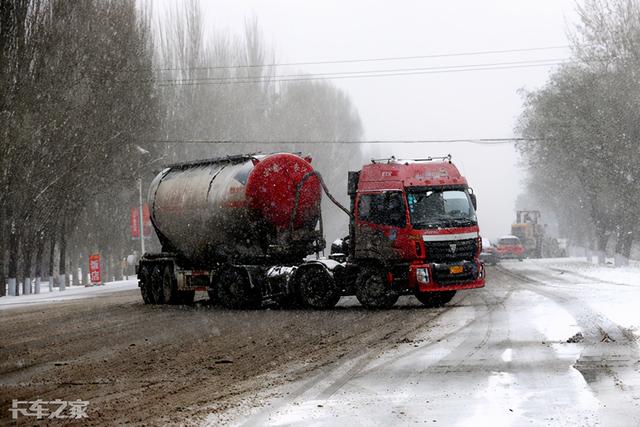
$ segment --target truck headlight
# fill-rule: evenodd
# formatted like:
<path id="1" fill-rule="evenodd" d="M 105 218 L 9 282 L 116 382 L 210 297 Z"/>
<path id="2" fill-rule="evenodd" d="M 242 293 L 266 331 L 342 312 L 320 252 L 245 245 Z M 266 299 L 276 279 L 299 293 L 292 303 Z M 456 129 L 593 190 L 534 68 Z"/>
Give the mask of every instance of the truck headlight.
<path id="1" fill-rule="evenodd" d="M 417 268 L 416 271 L 416 278 L 418 283 L 426 284 L 429 283 L 429 273 L 427 268 Z"/>

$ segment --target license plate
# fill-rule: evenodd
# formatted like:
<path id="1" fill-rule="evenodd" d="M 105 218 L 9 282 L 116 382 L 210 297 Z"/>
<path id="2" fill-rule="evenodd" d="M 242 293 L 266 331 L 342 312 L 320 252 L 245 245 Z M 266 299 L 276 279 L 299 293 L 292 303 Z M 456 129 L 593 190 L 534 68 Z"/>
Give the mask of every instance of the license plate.
<path id="1" fill-rule="evenodd" d="M 449 273 L 452 274 L 460 274 L 464 272 L 464 270 L 463 266 L 450 266 L 449 269 Z"/>

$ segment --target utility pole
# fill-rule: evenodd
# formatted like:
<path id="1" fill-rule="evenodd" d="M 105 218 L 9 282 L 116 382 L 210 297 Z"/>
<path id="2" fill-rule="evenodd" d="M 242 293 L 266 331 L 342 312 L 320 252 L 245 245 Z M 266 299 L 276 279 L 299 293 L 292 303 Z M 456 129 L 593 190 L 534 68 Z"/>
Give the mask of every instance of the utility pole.
<path id="1" fill-rule="evenodd" d="M 142 179 L 140 176 L 138 181 L 139 191 L 139 227 L 140 231 L 141 251 L 141 255 L 142 257 L 145 253 L 144 230 L 143 214 L 143 210 L 142 187 Z"/>

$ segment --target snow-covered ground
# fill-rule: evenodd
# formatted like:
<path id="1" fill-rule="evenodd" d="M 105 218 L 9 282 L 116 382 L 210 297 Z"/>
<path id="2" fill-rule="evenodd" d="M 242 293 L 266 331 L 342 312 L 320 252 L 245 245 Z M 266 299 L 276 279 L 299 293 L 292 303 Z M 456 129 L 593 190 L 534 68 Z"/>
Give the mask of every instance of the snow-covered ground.
<path id="1" fill-rule="evenodd" d="M 130 280 L 108 282 L 100 286 L 67 286 L 65 290 L 61 292 L 56 286 L 50 293 L 47 281 L 41 284 L 41 292 L 37 294 L 14 296 L 6 296 L 0 298 L 0 310 L 28 305 L 53 303 L 67 301 L 76 299 L 97 297 L 103 294 L 134 289 L 137 289 L 137 278 L 131 276 Z"/>
<path id="2" fill-rule="evenodd" d="M 524 263 L 512 262 L 505 262 L 503 265 L 510 270 L 544 282 L 549 285 L 567 289 L 579 294 L 580 301 L 586 304 L 594 310 L 601 313 L 617 324 L 632 331 L 636 336 L 640 337 L 640 311 L 635 302 L 640 301 L 640 263 L 632 261 L 629 267 L 615 267 L 611 264 L 599 265 L 587 262 L 585 258 L 558 258 L 552 259 L 528 260 Z"/>
<path id="3" fill-rule="evenodd" d="M 580 275 L 586 276 L 586 278 L 595 279 L 608 283 L 616 283 L 640 286 L 640 261 L 630 261 L 630 265 L 626 267 L 615 267 L 612 259 L 607 259 L 606 265 L 599 265 L 594 262 L 589 262 L 583 257 L 574 257 L 570 258 L 532 259 L 527 261 L 527 269 L 532 267 L 546 270 L 550 269 L 559 273 L 568 272 Z M 517 269 L 519 264 L 508 262 L 509 269 Z"/>
<path id="4" fill-rule="evenodd" d="M 231 424 L 239 426 L 262 425 L 381 425 L 440 424 L 456 426 L 539 425 L 640 426 L 640 375 L 636 369 L 640 354 L 635 333 L 640 326 L 640 311 L 636 308 L 640 297 L 640 268 L 634 266 L 623 268 L 592 265 L 583 259 L 547 259 L 506 262 L 487 269 L 487 286 L 483 289 L 460 292 L 448 306 L 438 311 L 425 310 L 425 326 L 404 340 L 391 342 L 383 353 L 365 349 L 323 369 L 314 376 L 262 394 L 257 393 L 247 398 L 245 407 L 239 406 Z M 210 414 L 207 425 L 219 425 L 220 414 Z"/>

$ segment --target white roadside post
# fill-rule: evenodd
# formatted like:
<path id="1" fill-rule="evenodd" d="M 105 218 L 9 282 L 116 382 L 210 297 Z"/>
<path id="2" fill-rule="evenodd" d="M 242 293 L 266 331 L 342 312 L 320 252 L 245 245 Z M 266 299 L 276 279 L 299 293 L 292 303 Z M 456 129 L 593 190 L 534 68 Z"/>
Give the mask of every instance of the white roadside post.
<path id="1" fill-rule="evenodd" d="M 24 278 L 23 287 L 23 295 L 27 295 L 31 294 L 31 279 L 30 277 L 26 277 Z"/>
<path id="2" fill-rule="evenodd" d="M 12 296 L 16 296 L 17 294 L 16 278 L 9 278 L 8 281 L 8 287 L 9 295 Z"/>

